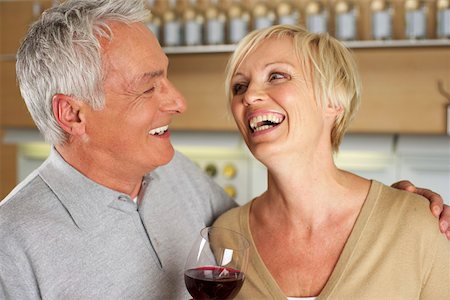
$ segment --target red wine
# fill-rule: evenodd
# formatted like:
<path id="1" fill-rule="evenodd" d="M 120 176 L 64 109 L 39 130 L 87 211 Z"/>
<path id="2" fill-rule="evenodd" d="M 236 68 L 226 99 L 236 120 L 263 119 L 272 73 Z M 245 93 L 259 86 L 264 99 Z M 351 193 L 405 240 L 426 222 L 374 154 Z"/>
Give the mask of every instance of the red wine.
<path id="1" fill-rule="evenodd" d="M 195 300 L 206 300 L 227 299 L 231 299 L 237 295 L 244 281 L 244 274 L 240 271 L 229 268 L 207 266 L 188 270 L 184 273 L 186 287 L 191 295 Z"/>

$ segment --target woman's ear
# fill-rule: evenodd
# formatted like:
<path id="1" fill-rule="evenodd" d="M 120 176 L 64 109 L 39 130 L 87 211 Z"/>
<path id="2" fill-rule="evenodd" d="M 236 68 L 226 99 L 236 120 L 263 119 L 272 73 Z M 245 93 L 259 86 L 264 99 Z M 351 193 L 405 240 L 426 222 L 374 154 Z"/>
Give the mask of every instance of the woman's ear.
<path id="1" fill-rule="evenodd" d="M 325 109 L 325 115 L 330 118 L 335 119 L 340 115 L 342 114 L 344 110 L 342 106 L 340 105 L 335 106 L 328 103 Z"/>
<path id="2" fill-rule="evenodd" d="M 61 94 L 55 94 L 52 99 L 52 103 L 53 113 L 56 120 L 61 127 L 66 132 L 71 135 L 83 135 L 85 132 L 85 124 L 80 112 L 82 107 L 82 103 L 69 96 Z"/>

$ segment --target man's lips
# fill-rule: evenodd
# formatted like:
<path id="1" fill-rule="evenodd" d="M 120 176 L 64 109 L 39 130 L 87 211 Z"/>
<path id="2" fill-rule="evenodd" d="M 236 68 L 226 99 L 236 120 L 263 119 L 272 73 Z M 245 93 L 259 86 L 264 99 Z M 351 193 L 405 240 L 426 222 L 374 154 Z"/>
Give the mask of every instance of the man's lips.
<path id="1" fill-rule="evenodd" d="M 148 133 L 149 135 L 160 136 L 167 132 L 169 126 L 167 125 L 153 129 L 151 129 Z"/>

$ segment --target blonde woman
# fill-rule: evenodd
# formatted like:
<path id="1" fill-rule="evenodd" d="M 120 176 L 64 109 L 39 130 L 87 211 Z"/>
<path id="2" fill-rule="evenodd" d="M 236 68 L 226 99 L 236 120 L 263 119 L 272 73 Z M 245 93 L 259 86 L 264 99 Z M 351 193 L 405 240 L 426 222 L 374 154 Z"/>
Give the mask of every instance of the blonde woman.
<path id="1" fill-rule="evenodd" d="M 427 200 L 418 195 L 394 189 L 374 180 L 367 179 L 337 168 L 332 155 L 337 152 L 344 133 L 359 106 L 361 89 L 356 66 L 350 53 L 340 42 L 326 34 L 312 34 L 299 27 L 281 25 L 253 32 L 242 41 L 228 63 L 226 84 L 233 114 L 239 129 L 252 154 L 268 168 L 268 190 L 244 206 L 233 209 L 220 217 L 214 225 L 233 229 L 246 235 L 251 242 L 251 259 L 245 283 L 237 297 L 241 299 L 450 299 L 450 244 L 439 231 L 436 219 L 430 214 Z"/>

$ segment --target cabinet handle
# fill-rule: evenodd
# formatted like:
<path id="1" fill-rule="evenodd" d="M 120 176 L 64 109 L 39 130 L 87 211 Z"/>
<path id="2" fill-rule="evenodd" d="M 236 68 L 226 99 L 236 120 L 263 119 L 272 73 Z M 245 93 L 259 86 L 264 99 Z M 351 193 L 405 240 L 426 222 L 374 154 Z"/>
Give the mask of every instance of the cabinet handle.
<path id="1" fill-rule="evenodd" d="M 443 82 L 441 79 L 438 79 L 437 82 L 437 87 L 440 94 L 450 102 L 450 93 L 445 90 Z"/>
<path id="2" fill-rule="evenodd" d="M 14 54 L 0 54 L 0 61 L 15 61 L 16 59 L 16 55 Z"/>

